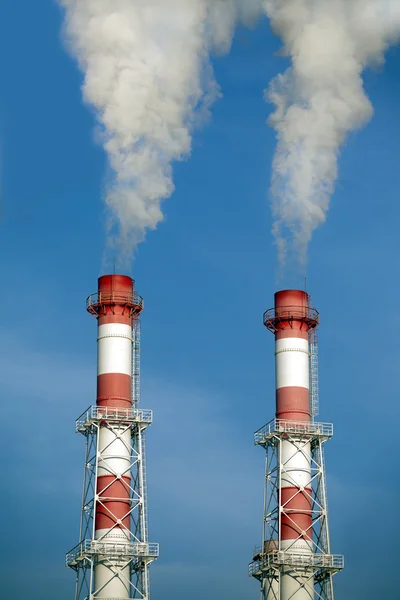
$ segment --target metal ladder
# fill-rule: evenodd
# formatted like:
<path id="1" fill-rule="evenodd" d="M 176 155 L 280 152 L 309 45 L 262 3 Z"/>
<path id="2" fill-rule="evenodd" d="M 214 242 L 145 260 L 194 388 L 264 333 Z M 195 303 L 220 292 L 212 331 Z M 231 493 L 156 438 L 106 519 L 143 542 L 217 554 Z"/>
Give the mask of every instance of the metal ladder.
<path id="1" fill-rule="evenodd" d="M 138 405 L 140 401 L 140 321 L 137 317 L 134 321 L 132 331 L 132 399 L 134 407 Z"/>
<path id="2" fill-rule="evenodd" d="M 142 540 L 147 543 L 148 539 L 148 509 L 147 500 L 148 502 L 147 493 L 147 480 L 146 457 L 146 435 L 144 430 L 142 430 L 139 435 L 141 436 L 141 463 L 140 467 L 142 470 L 142 486 L 143 488 L 141 492 L 143 504 L 142 507 L 143 513 L 143 517 L 142 524 L 143 522 Z"/>
<path id="3" fill-rule="evenodd" d="M 319 414 L 319 395 L 318 372 L 318 339 L 317 332 L 315 329 L 310 332 L 309 337 L 310 365 L 309 363 L 310 373 L 310 410 L 313 418 Z"/>
<path id="4" fill-rule="evenodd" d="M 322 469 L 322 484 L 323 504 L 327 515 L 328 514 L 327 497 L 327 493 L 326 474 L 325 465 L 324 448 L 322 443 L 319 450 L 320 454 L 320 466 Z M 329 523 L 325 518 L 321 537 L 325 552 L 330 553 L 330 548 L 329 529 L 328 531 Z"/>

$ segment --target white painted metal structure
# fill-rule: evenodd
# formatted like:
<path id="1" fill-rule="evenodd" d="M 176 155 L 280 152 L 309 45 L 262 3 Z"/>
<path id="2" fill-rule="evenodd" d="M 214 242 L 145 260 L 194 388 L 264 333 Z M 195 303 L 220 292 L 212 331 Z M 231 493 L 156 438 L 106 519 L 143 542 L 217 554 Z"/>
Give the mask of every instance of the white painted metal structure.
<path id="1" fill-rule="evenodd" d="M 298 306 L 282 306 L 266 313 L 265 324 L 275 335 L 277 406 L 276 418 L 255 433 L 254 443 L 266 449 L 266 457 L 262 545 L 255 550 L 253 560 L 249 566 L 249 575 L 259 580 L 261 584 L 261 600 L 334 600 L 332 575 L 343 568 L 344 560 L 342 556 L 331 554 L 329 534 L 323 445 L 333 434 L 333 425 L 326 423 L 316 423 L 314 417 L 318 409 L 318 379 L 317 340 L 314 329 L 318 323 L 318 312 L 308 308 L 308 303 Z M 289 298 L 298 297 L 302 299 L 302 292 L 287 292 Z M 286 292 L 281 292 L 280 303 Z"/>
<path id="2" fill-rule="evenodd" d="M 278 420 L 274 419 L 254 434 L 255 444 L 266 449 L 264 504 L 264 514 L 261 546 L 255 550 L 253 560 L 249 566 L 249 575 L 259 580 L 261 584 L 261 600 L 284 600 L 304 598 L 311 600 L 318 598 L 324 600 L 334 600 L 332 576 L 344 567 L 344 556 L 331 554 L 329 535 L 323 445 L 333 434 L 333 425 L 328 423 L 309 423 Z M 284 444 L 290 444 L 294 450 L 302 454 L 307 445 L 311 452 L 306 451 L 307 464 L 310 457 L 307 486 L 312 488 L 313 499 L 311 512 L 312 522 L 310 533 L 311 540 L 309 547 L 305 545 L 300 534 L 290 542 L 280 540 L 282 516 L 281 488 L 293 474 L 289 461 L 285 462 L 283 451 Z"/>
<path id="3" fill-rule="evenodd" d="M 134 598 L 145 600 L 150 599 L 149 574 L 149 565 L 158 555 L 158 544 L 148 542 L 146 473 L 145 456 L 145 429 L 152 423 L 152 410 L 139 409 L 140 333 L 139 310 L 136 306 L 131 284 L 131 292 L 126 297 L 126 292 L 108 293 L 100 297 L 100 293 L 88 299 L 88 310 L 99 317 L 98 336 L 98 392 L 97 405 L 89 408 L 76 420 L 76 431 L 86 437 L 85 469 L 79 544 L 68 553 L 66 559 L 67 566 L 73 568 L 77 573 L 75 600 L 122 600 Z M 126 308 L 131 316 L 126 317 Z M 127 381 L 130 388 L 126 392 Z"/>

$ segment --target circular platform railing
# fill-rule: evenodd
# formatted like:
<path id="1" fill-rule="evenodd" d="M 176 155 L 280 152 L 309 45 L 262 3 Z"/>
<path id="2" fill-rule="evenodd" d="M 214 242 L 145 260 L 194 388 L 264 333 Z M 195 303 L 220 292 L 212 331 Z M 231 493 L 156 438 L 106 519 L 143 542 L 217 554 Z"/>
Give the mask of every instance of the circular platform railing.
<path id="1" fill-rule="evenodd" d="M 143 310 L 144 304 L 143 298 L 135 292 L 129 293 L 125 291 L 113 291 L 100 291 L 94 294 L 92 294 L 87 298 L 86 305 L 87 311 L 96 316 L 107 310 L 105 309 L 119 306 L 129 309 L 133 315 L 138 314 Z"/>
<path id="2" fill-rule="evenodd" d="M 269 309 L 263 314 L 263 323 L 273 333 L 280 328 L 279 326 L 289 322 L 289 323 L 295 321 L 304 323 L 308 329 L 313 329 L 319 325 L 319 312 L 314 308 L 295 306 L 286 306 L 282 307 Z"/>

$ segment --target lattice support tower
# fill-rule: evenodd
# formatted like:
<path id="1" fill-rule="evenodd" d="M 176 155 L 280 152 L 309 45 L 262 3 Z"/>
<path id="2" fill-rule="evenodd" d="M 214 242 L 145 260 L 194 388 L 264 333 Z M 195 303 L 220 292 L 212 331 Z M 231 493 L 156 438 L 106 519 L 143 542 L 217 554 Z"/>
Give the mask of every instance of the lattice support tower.
<path id="1" fill-rule="evenodd" d="M 152 423 L 152 411 L 139 408 L 140 390 L 140 314 L 143 308 L 143 299 L 134 291 L 133 280 L 129 277 L 115 274 L 100 277 L 98 292 L 87 299 L 87 310 L 98 319 L 98 369 L 96 405 L 90 407 L 76 420 L 76 432 L 84 435 L 86 439 L 85 466 L 79 544 L 66 554 L 66 565 L 76 571 L 75 600 L 103 600 L 150 599 L 149 564 L 158 557 L 158 544 L 148 542 L 145 430 Z"/>
<path id="2" fill-rule="evenodd" d="M 319 313 L 310 306 L 309 297 L 305 292 L 297 290 L 285 290 L 275 294 L 275 308 L 264 313 L 264 325 L 275 334 L 276 380 L 276 417 L 255 433 L 254 442 L 266 450 L 263 527 L 261 546 L 255 549 L 248 573 L 261 583 L 261 600 L 334 600 L 333 576 L 344 567 L 343 555 L 332 554 L 330 544 L 324 453 L 324 443 L 333 436 L 333 425 L 328 423 L 317 423 L 314 418 L 318 412 L 318 342 L 316 332 L 319 321 Z"/>

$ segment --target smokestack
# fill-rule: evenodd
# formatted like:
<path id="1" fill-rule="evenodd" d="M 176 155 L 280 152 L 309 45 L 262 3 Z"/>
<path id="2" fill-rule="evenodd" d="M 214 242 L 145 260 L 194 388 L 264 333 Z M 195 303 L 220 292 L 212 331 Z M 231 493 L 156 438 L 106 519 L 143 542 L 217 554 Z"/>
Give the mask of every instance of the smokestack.
<path id="1" fill-rule="evenodd" d="M 318 411 L 318 362 L 316 329 L 319 323 L 319 313 L 311 307 L 308 294 L 300 290 L 285 290 L 275 293 L 275 307 L 264 314 L 264 325 L 275 335 L 276 401 L 276 417 L 255 433 L 255 444 L 265 448 L 267 455 L 265 481 L 266 481 L 262 546 L 257 549 L 249 566 L 249 574 L 261 582 L 261 596 L 263 600 L 312 600 L 316 597 L 326 600 L 333 600 L 332 575 L 344 567 L 343 556 L 331 554 L 330 547 L 324 465 L 323 445 L 333 434 L 332 424 L 314 422 Z"/>
<path id="2" fill-rule="evenodd" d="M 149 565 L 158 555 L 158 544 L 148 542 L 145 446 L 145 430 L 152 421 L 152 411 L 138 408 L 139 394 L 140 315 L 143 309 L 143 299 L 135 292 L 133 280 L 129 276 L 113 274 L 100 277 L 98 281 L 98 292 L 87 299 L 87 310 L 96 317 L 98 324 L 98 364 L 96 405 L 89 408 L 76 421 L 76 431 L 86 437 L 85 471 L 79 544 L 67 554 L 67 566 L 75 570 L 77 575 L 75 600 L 106 600 L 138 598 L 149 600 Z"/>

